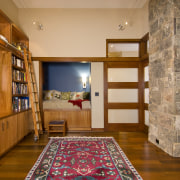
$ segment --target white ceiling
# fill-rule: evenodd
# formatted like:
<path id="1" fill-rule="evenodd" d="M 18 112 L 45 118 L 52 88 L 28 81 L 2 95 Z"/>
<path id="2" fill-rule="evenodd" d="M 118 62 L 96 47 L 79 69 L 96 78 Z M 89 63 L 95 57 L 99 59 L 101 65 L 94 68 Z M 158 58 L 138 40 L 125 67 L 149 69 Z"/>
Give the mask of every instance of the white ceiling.
<path id="1" fill-rule="evenodd" d="M 142 8 L 146 2 L 148 0 L 12 0 L 18 8 Z"/>

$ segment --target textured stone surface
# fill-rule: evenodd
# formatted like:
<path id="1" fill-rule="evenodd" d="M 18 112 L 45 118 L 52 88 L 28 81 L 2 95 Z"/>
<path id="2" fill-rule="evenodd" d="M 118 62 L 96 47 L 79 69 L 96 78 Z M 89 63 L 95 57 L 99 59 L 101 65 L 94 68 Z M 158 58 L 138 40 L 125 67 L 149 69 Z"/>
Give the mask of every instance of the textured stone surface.
<path id="1" fill-rule="evenodd" d="M 176 157 L 180 157 L 180 143 L 174 143 L 173 146 L 173 156 Z"/>
<path id="2" fill-rule="evenodd" d="M 149 40 L 150 44 L 149 51 L 149 69 L 150 73 L 149 82 L 149 94 L 150 98 L 149 103 L 149 119 L 150 123 L 149 128 L 149 140 L 163 150 L 173 156 L 180 156 L 180 90 L 180 0 L 150 0 L 149 5 L 149 15 L 150 35 Z M 156 140 L 159 140 L 159 144 L 157 144 Z"/>
<path id="3" fill-rule="evenodd" d="M 175 18 L 175 23 L 176 21 L 175 26 L 175 33 L 176 35 L 180 35 L 180 16 L 179 18 Z"/>

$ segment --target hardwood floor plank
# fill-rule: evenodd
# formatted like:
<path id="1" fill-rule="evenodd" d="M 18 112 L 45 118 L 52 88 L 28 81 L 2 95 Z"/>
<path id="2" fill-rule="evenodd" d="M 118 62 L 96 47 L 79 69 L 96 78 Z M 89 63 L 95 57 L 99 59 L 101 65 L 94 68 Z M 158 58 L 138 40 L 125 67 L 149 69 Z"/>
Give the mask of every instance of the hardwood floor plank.
<path id="1" fill-rule="evenodd" d="M 148 138 L 146 134 L 139 132 L 82 132 L 78 133 L 74 132 L 72 133 L 67 133 L 67 136 L 84 136 L 89 137 L 87 136 L 102 137 L 114 137 L 117 142 L 128 158 L 141 176 L 145 180 L 180 180 L 180 158 L 175 158 L 170 156 L 154 145 L 152 143 L 148 142 Z M 39 141 L 35 143 L 33 138 L 33 134 L 29 134 L 31 135 L 26 136 L 23 140 L 7 153 L 2 157 L 0 159 L 0 180 L 23 180 L 36 161 L 42 151 L 48 142 L 47 134 L 42 135 Z"/>

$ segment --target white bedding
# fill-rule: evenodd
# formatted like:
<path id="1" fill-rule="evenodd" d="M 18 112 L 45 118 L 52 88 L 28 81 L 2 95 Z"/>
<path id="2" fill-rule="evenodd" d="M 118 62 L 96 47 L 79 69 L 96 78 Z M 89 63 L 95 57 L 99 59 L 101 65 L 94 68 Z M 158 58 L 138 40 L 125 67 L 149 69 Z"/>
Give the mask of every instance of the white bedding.
<path id="1" fill-rule="evenodd" d="M 76 105 L 71 104 L 73 103 L 68 102 L 68 100 L 44 100 L 43 103 L 43 109 L 60 109 L 58 110 L 63 109 L 61 110 L 70 109 L 79 109 L 81 108 Z M 89 109 L 91 108 L 90 101 L 83 101 L 82 104 L 82 109 Z"/>

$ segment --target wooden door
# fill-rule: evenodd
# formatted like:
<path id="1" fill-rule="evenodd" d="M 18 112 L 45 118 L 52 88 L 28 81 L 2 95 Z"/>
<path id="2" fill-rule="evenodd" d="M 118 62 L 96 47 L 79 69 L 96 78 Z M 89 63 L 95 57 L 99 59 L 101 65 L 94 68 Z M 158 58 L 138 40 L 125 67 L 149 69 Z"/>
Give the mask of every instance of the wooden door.
<path id="1" fill-rule="evenodd" d="M 141 63 L 137 61 L 138 62 L 104 62 L 104 95 L 105 93 L 104 102 L 104 114 L 105 120 L 104 122 L 106 131 L 136 131 L 142 129 L 142 121 L 141 112 L 140 108 L 142 103 L 141 94 L 141 78 L 142 74 L 141 69 Z"/>

